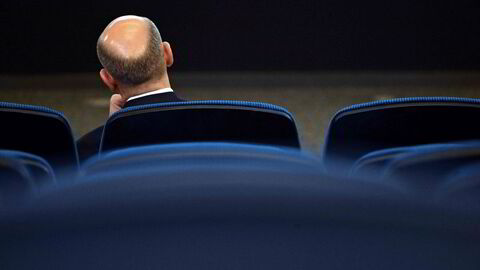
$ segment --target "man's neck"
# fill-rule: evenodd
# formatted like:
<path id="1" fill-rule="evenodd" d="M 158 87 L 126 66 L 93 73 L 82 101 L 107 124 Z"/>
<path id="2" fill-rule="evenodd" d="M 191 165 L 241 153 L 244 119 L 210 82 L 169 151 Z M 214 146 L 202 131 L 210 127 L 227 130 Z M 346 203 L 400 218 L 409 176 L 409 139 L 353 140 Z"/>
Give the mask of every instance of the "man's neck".
<path id="1" fill-rule="evenodd" d="M 168 77 L 165 78 L 161 80 L 147 82 L 143 84 L 128 88 L 121 92 L 123 99 L 127 100 L 131 98 L 151 92 L 163 89 L 171 89 L 170 83 L 169 82 Z"/>

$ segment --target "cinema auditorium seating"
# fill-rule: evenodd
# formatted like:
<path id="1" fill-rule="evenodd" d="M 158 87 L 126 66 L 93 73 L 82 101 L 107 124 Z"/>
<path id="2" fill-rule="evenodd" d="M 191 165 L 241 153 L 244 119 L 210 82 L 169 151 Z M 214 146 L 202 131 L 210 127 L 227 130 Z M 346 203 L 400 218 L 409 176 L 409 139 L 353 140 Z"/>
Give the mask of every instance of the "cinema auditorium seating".
<path id="1" fill-rule="evenodd" d="M 294 120 L 289 112 L 280 107 L 261 103 L 206 101 L 158 104 L 121 110 L 108 119 L 103 135 L 101 154 L 86 161 L 73 181 L 61 181 L 47 189 L 40 189 L 19 207 L 0 207 L 0 269 L 7 269 L 353 269 L 480 269 L 480 229 L 480 201 L 478 197 L 480 127 L 468 125 L 478 112 L 477 100 L 449 98 L 412 98 L 358 105 L 340 111 L 332 120 L 323 158 L 301 151 Z M 341 170 L 332 170 L 339 158 L 344 158 Z M 324 170 L 323 164 L 332 166 Z"/>
<path id="2" fill-rule="evenodd" d="M 0 133 L 0 149 L 21 151 L 37 155 L 45 159 L 51 166 L 57 174 L 62 174 L 62 171 L 73 171 L 78 169 L 78 160 L 76 147 L 70 126 L 67 120 L 62 113 L 46 107 L 2 102 L 0 102 L 0 119 L 3 127 Z"/>
<path id="3" fill-rule="evenodd" d="M 182 171 L 182 175 L 187 173 L 187 169 L 193 167 L 197 168 L 202 166 L 213 174 L 219 170 L 253 170 L 278 172 L 295 169 L 304 173 L 316 174 L 323 173 L 319 166 L 320 159 L 312 155 L 292 148 L 264 145 L 229 143 L 219 142 L 193 142 L 189 143 L 176 143 L 131 147 L 112 151 L 90 159 L 82 166 L 81 177 L 97 174 L 104 174 L 110 172 L 145 170 L 151 167 L 155 169 L 161 168 L 168 171 L 170 167 Z"/>
<path id="4" fill-rule="evenodd" d="M 343 168 L 351 168 L 359 158 L 371 152 L 383 149 L 417 145 L 472 140 L 480 139 L 480 125 L 472 124 L 472 119 L 480 119 L 480 100 L 467 98 L 441 97 L 413 97 L 371 102 L 350 106 L 341 110 L 335 114 L 328 129 L 324 147 L 323 157 L 326 168 L 333 171 L 340 162 Z"/>
<path id="5" fill-rule="evenodd" d="M 466 208 L 475 208 L 480 209 L 480 161 L 467 163 L 464 166 L 458 167 L 447 175 L 447 179 L 439 189 L 436 195 L 436 198 L 449 204 L 456 203 Z"/>
<path id="6" fill-rule="evenodd" d="M 392 161 L 397 159 L 406 155 L 410 155 L 416 153 L 428 153 L 443 150 L 455 149 L 458 147 L 463 147 L 467 146 L 472 142 L 455 142 L 457 143 L 433 144 L 421 145 L 391 148 L 383 149 L 371 152 L 361 157 L 355 162 L 350 171 L 350 174 L 353 175 L 358 173 L 376 171 L 381 175 L 385 174 L 386 169 L 390 165 Z"/>
<path id="7" fill-rule="evenodd" d="M 299 148 L 300 144 L 294 119 L 290 112 L 284 108 L 270 104 L 256 102 L 234 101 L 196 101 L 155 104 L 133 107 L 121 110 L 110 117 L 105 126 L 100 147 L 100 152 L 132 146 L 166 143 L 187 142 L 203 142 L 207 141 L 226 142 L 237 142 L 275 145 Z"/>
<path id="8" fill-rule="evenodd" d="M 27 153 L 18 151 L 4 150 L 0 150 L 0 207 L 13 203 L 14 204 L 24 199 L 40 189 L 56 182 L 55 175 L 49 164 L 41 157 Z"/>
<path id="9" fill-rule="evenodd" d="M 416 199 L 411 199 L 393 185 L 369 181 L 354 181 L 324 175 L 314 164 L 315 159 L 296 150 L 257 145 L 202 143 L 151 146 L 120 150 L 107 154 L 87 163 L 82 181 L 43 192 L 29 207 L 12 212 L 0 212 L 0 253 L 2 257 L 2 269 L 167 269 L 420 269 L 476 269 L 480 264 L 478 253 L 480 246 L 479 215 L 438 205 L 426 204 Z"/>
<path id="10" fill-rule="evenodd" d="M 466 142 L 460 142 L 441 144 L 433 144 L 385 149 L 372 152 L 358 159 L 352 168 L 350 175 L 354 176 L 365 175 L 378 177 L 387 181 L 398 181 L 407 186 L 413 189 L 432 193 L 445 183 L 449 175 L 454 171 L 461 167 L 480 162 L 480 141 L 468 141 Z"/>

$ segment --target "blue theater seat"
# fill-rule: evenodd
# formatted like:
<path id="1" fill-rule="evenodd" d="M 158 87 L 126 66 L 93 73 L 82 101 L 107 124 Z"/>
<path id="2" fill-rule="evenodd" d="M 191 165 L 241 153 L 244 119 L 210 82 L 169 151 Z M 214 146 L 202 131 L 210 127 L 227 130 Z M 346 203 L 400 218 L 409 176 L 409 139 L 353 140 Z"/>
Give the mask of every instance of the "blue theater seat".
<path id="1" fill-rule="evenodd" d="M 371 102 L 351 106 L 343 109 L 336 113 L 331 122 L 327 132 L 323 155 L 325 166 L 329 169 L 334 168 L 336 164 L 340 164 L 344 167 L 349 168 L 361 157 L 373 151 L 390 148 L 419 145 L 423 144 L 442 143 L 480 139 L 480 125 L 475 124 L 474 119 L 480 119 L 480 99 L 445 97 L 413 97 Z"/>
<path id="2" fill-rule="evenodd" d="M 126 173 L 130 171 L 140 171 L 153 169 L 157 170 L 161 168 L 166 171 L 173 170 L 179 170 L 186 174 L 187 169 L 203 167 L 213 174 L 220 170 L 243 171 L 253 170 L 258 171 L 287 171 L 292 170 L 301 171 L 306 174 L 308 173 L 319 174 L 323 173 L 320 159 L 312 155 L 302 152 L 295 148 L 290 148 L 264 145 L 212 142 L 196 142 L 194 143 L 178 143 L 131 147 L 112 151 L 90 159 L 82 166 L 80 176 L 85 176 L 99 173 L 104 174 Z"/>
<path id="3" fill-rule="evenodd" d="M 64 115 L 60 112 L 45 107 L 2 102 L 0 102 L 0 119 L 3 127 L 0 133 L 0 149 L 23 151 L 37 155 L 43 158 L 50 164 L 57 174 L 61 171 L 69 171 L 78 169 L 78 160 L 76 147 L 70 126 Z"/>
<path id="4" fill-rule="evenodd" d="M 477 146 L 476 141 L 468 141 L 466 142 L 457 142 L 438 144 L 431 144 L 400 147 L 390 148 L 373 151 L 359 158 L 353 165 L 350 171 L 351 175 L 364 172 L 366 173 L 373 172 L 380 175 L 384 174 L 386 170 L 394 161 L 418 154 L 420 155 L 434 153 L 439 153 L 445 151 L 468 148 L 472 146 Z"/>
<path id="5" fill-rule="evenodd" d="M 44 192 L 21 211 L 0 212 L 0 246 L 2 270 L 17 269 L 281 269 L 478 269 L 480 262 L 478 251 L 480 247 L 479 215 L 440 205 L 426 204 L 411 198 L 390 185 L 368 181 L 353 181 L 324 175 L 315 165 L 316 159 L 297 150 L 265 146 L 210 143 L 161 145 L 118 150 L 88 161 L 79 181 Z"/>
<path id="6" fill-rule="evenodd" d="M 468 141 L 443 144 L 433 144 L 378 150 L 361 157 L 354 165 L 351 171 L 351 175 L 364 175 L 380 177 L 385 181 L 397 181 L 411 188 L 423 191 L 434 192 L 447 181 L 447 177 L 458 168 L 466 166 L 472 163 L 480 162 L 480 141 Z"/>
<path id="7" fill-rule="evenodd" d="M 16 203 L 25 198 L 31 195 L 42 188 L 56 183 L 56 181 L 54 172 L 48 163 L 41 157 L 27 153 L 18 151 L 4 150 L 0 150 L 0 206 L 8 204 L 12 202 Z"/>
<path id="8" fill-rule="evenodd" d="M 100 147 L 100 152 L 133 146 L 164 143 L 215 141 L 265 144 L 300 148 L 300 145 L 295 122 L 290 112 L 283 108 L 278 106 L 264 103 L 235 101 L 191 101 L 187 102 L 164 103 L 132 107 L 121 110 L 110 117 L 105 126 Z"/>
<path id="9" fill-rule="evenodd" d="M 457 168 L 450 173 L 444 183 L 439 189 L 438 198 L 445 201 L 462 205 L 469 208 L 474 207 L 480 209 L 480 162 L 477 158 L 477 162 L 473 162 Z"/>

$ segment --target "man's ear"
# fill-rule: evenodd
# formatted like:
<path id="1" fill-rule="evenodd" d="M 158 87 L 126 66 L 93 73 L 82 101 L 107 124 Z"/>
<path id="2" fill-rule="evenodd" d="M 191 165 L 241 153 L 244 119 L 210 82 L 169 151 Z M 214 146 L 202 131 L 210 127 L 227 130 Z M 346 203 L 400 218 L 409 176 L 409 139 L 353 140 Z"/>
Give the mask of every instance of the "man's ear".
<path id="1" fill-rule="evenodd" d="M 117 93 L 117 85 L 113 77 L 103 68 L 100 71 L 100 76 L 105 85 L 114 93 Z"/>
<path id="2" fill-rule="evenodd" d="M 169 43 L 167 42 L 163 42 L 164 57 L 165 63 L 167 67 L 171 67 L 173 65 L 174 61 L 174 59 L 171 47 Z"/>

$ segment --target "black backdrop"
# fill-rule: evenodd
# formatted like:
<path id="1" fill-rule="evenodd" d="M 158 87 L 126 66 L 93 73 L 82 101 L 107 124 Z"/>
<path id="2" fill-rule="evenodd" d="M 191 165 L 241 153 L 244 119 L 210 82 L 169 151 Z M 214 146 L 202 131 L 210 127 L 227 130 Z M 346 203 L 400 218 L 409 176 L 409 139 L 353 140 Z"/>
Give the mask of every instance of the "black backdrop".
<path id="1" fill-rule="evenodd" d="M 150 17 L 158 26 L 164 39 L 172 43 L 176 59 L 175 70 L 187 71 L 234 70 L 332 70 L 387 69 L 391 70 L 430 69 L 440 70 L 463 69 L 480 69 L 480 10 L 478 0 L 450 2 L 446 4 L 441 1 L 413 1 L 387 0 L 380 2 L 370 2 L 354 0 L 329 0 L 223 1 L 204 0 L 176 1 L 66 1 L 62 3 L 42 1 L 20 1 L 2 0 L 0 4 L 1 39 L 0 54 L 2 61 L 0 73 L 38 73 L 95 71 L 99 68 L 95 51 L 96 39 L 108 22 L 119 15 L 136 14 Z"/>

